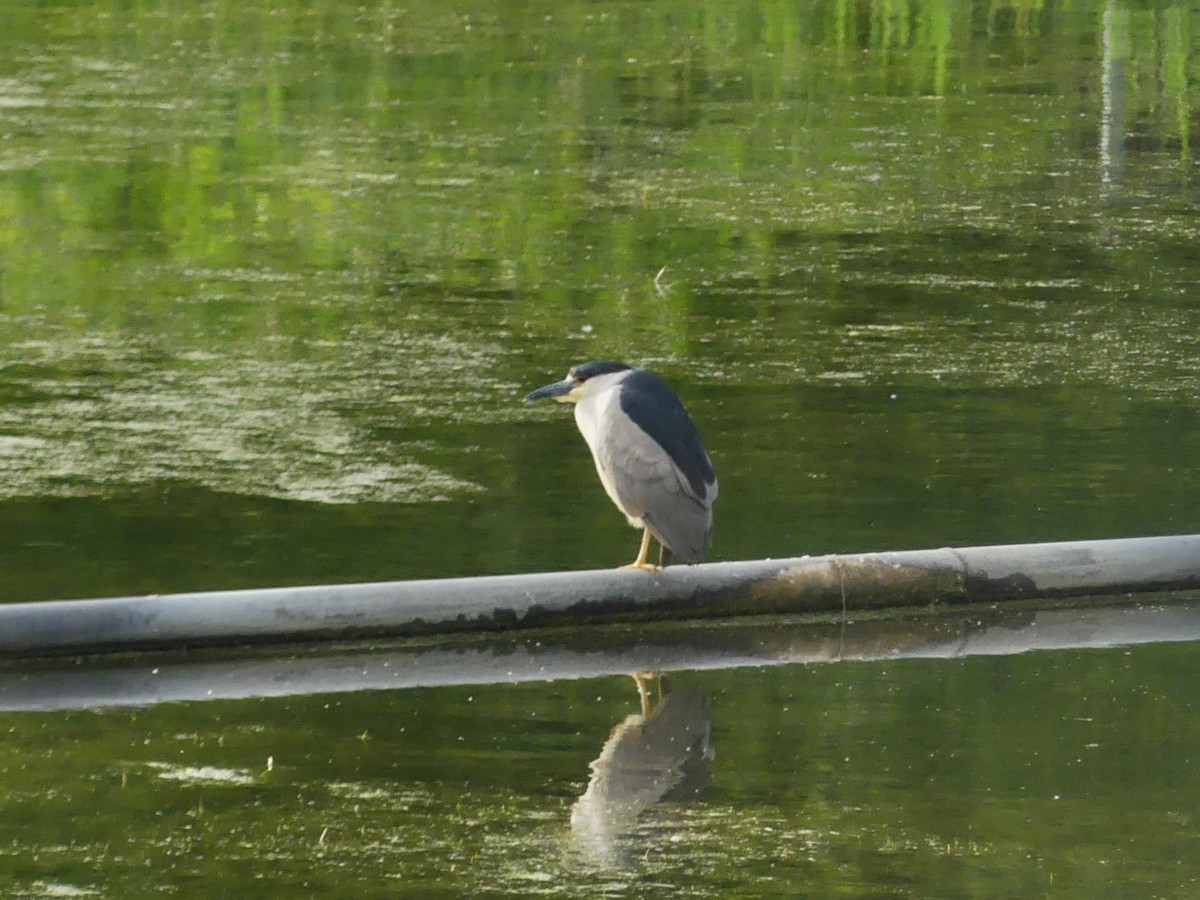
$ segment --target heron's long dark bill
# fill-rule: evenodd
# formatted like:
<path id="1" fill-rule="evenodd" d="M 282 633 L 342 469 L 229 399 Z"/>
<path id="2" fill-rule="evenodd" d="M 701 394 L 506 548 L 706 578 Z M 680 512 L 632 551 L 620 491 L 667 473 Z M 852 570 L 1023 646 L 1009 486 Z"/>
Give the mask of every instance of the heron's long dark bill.
<path id="1" fill-rule="evenodd" d="M 564 397 L 572 391 L 576 385 L 569 380 L 563 380 L 558 382 L 546 385 L 535 390 L 525 397 L 525 402 L 530 402 L 545 398 L 557 398 Z"/>

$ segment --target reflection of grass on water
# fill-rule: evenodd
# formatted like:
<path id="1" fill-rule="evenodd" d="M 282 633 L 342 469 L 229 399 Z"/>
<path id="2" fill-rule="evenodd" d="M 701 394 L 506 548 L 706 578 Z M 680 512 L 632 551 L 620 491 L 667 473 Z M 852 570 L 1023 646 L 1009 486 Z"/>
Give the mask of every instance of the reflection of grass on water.
<path id="1" fill-rule="evenodd" d="M 785 1 L 748 5 L 728 0 L 692 8 L 627 3 L 599 14 L 586 4 L 496 13 L 490 5 L 366 11 L 327 1 L 294 8 L 243 7 L 232 16 L 195 16 L 165 5 L 123 15 L 17 17 L 8 32 L 16 47 L 49 47 L 67 30 L 76 42 L 69 58 L 27 50 L 6 92 L 17 127 L 6 145 L 0 203 L 10 227 L 0 228 L 7 310 L 82 310 L 75 327 L 144 314 L 151 325 L 179 319 L 170 281 L 197 267 L 335 270 L 438 278 L 477 259 L 499 263 L 489 280 L 504 282 L 540 321 L 561 326 L 580 300 L 628 312 L 662 264 L 703 277 L 770 265 L 778 231 L 799 226 L 814 234 L 905 222 L 930 206 L 929 183 L 897 147 L 928 155 L 945 211 L 976 203 L 998 173 L 1052 168 L 1062 153 L 1057 137 L 1092 141 L 1101 111 L 1074 98 L 1096 95 L 1101 75 L 1096 63 L 1056 48 L 1099 44 L 1100 6 L 1014 2 L 980 14 L 962 3 L 830 2 L 802 10 Z M 1187 8 L 1121 11 L 1110 39 L 1125 67 L 1126 115 L 1143 139 L 1188 151 Z M 153 296 L 129 290 L 157 266 Z"/>

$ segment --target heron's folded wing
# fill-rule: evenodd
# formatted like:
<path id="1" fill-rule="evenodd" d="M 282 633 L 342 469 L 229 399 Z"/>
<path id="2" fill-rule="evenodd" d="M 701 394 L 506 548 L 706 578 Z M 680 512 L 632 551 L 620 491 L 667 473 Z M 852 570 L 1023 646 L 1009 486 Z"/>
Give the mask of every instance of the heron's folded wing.
<path id="1" fill-rule="evenodd" d="M 607 467 L 620 504 L 629 514 L 642 517 L 655 535 L 683 562 L 697 562 L 702 558 L 712 529 L 711 502 L 708 495 L 698 496 L 666 451 L 641 429 L 631 424 L 622 431 L 620 440 L 608 442 L 602 449 L 602 463 Z M 712 491 L 715 497 L 715 478 Z"/>

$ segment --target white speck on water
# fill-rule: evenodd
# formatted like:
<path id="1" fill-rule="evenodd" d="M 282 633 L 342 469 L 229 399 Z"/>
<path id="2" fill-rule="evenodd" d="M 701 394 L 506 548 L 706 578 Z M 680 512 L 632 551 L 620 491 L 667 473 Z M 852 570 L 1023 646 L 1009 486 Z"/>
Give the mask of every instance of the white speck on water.
<path id="1" fill-rule="evenodd" d="M 151 762 L 146 765 L 158 770 L 158 776 L 163 779 L 198 784 L 234 786 L 248 785 L 255 783 L 255 778 L 245 770 L 205 766 L 196 767 L 190 766 L 176 766 L 159 762 Z"/>

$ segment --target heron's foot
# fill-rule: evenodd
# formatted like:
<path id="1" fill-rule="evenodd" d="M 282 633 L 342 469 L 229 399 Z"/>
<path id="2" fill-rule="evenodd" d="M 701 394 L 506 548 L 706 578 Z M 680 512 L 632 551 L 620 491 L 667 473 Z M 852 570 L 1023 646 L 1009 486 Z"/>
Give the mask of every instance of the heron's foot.
<path id="1" fill-rule="evenodd" d="M 639 552 L 636 559 L 630 564 L 620 567 L 621 568 L 633 568 L 645 570 L 651 572 L 658 572 L 661 567 L 648 562 L 648 557 L 652 534 L 648 527 L 643 529 L 643 534 Z"/>

